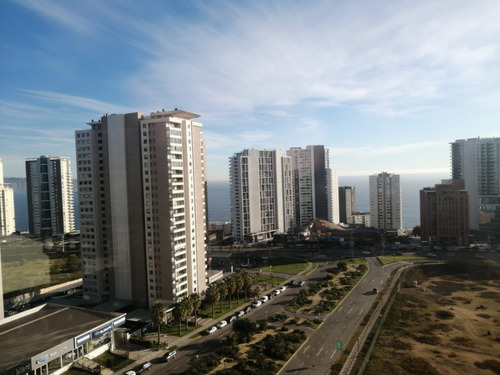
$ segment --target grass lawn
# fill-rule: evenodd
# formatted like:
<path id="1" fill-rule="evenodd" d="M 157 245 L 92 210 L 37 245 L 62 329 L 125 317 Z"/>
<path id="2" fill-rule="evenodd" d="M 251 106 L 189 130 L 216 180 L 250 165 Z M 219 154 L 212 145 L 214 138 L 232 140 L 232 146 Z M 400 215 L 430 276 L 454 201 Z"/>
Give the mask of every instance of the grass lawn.
<path id="1" fill-rule="evenodd" d="M 349 264 L 357 264 L 357 265 L 361 264 L 365 264 L 367 263 L 365 258 L 347 258 L 343 260 Z"/>
<path id="2" fill-rule="evenodd" d="M 93 359 L 97 363 L 103 366 L 107 367 L 116 372 L 125 367 L 136 361 L 119 356 L 113 354 L 108 351 Z"/>
<path id="3" fill-rule="evenodd" d="M 278 285 L 285 281 L 287 279 L 280 277 L 273 276 L 266 274 L 258 274 L 258 280 L 257 282 L 264 285 L 268 287 Z"/>
<path id="4" fill-rule="evenodd" d="M 273 257 L 270 261 L 271 264 L 269 266 L 261 268 L 263 271 L 281 273 L 293 275 L 297 274 L 303 271 L 307 268 L 308 262 L 295 258 L 281 257 Z"/>
<path id="5" fill-rule="evenodd" d="M 379 256 L 378 258 L 384 265 L 400 261 L 408 261 L 423 260 L 428 258 L 416 256 Z"/>

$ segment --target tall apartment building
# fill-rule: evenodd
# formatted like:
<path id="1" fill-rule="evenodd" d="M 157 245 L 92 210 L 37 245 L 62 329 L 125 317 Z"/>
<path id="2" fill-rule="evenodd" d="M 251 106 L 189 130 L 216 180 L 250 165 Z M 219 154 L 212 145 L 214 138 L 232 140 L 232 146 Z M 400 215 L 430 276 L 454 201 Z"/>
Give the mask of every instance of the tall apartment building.
<path id="1" fill-rule="evenodd" d="M 315 219 L 323 219 L 335 223 L 339 223 L 338 184 L 338 177 L 335 170 L 330 168 L 329 155 L 329 150 L 320 145 L 308 146 L 304 149 L 299 147 L 294 147 L 287 151 L 287 155 L 291 157 L 293 170 L 294 190 L 295 220 L 298 226 L 304 226 Z"/>
<path id="2" fill-rule="evenodd" d="M 339 188 L 339 218 L 340 222 L 346 224 L 353 223 L 353 218 L 352 216 L 355 211 L 356 213 L 356 207 L 355 186 L 343 186 Z"/>
<path id="3" fill-rule="evenodd" d="M 52 157 L 43 155 L 38 158 L 28 158 L 25 163 L 26 169 L 27 194 L 29 223 L 29 230 L 30 234 L 40 238 L 44 238 L 59 235 L 73 231 L 75 223 L 74 216 L 73 185 L 70 159 L 66 157 Z"/>
<path id="4" fill-rule="evenodd" d="M 109 299 L 121 299 L 133 301 L 135 305 L 149 308 L 157 299 L 167 305 L 175 302 L 192 293 L 202 293 L 206 288 L 205 218 L 206 214 L 205 190 L 206 186 L 205 147 L 201 135 L 202 124 L 194 121 L 199 115 L 176 109 L 172 111 L 161 111 L 145 116 L 139 113 L 117 114 L 102 116 L 100 120 L 88 122 L 89 129 L 76 131 L 76 138 L 81 225 L 81 240 L 83 271 L 83 288 L 84 298 L 96 302 Z"/>
<path id="5" fill-rule="evenodd" d="M 290 158 L 285 156 L 278 150 L 262 150 L 247 149 L 233 155 L 229 160 L 231 211 L 232 215 L 232 226 L 233 240 L 241 242 L 256 242 L 271 239 L 275 232 L 289 232 L 295 225 L 294 221 L 293 188 L 292 167 Z"/>
<path id="6" fill-rule="evenodd" d="M 400 175 L 382 172 L 379 174 L 369 176 L 370 208 L 370 222 L 373 227 L 384 230 L 395 230 L 402 229 L 402 207 L 401 194 Z"/>
<path id="7" fill-rule="evenodd" d="M 492 243 L 500 243 L 500 138 L 474 138 L 463 140 L 457 140 L 451 143 L 452 175 L 452 179 L 463 179 L 465 182 L 465 188 L 469 194 L 469 221 L 471 230 L 479 230 L 486 234 Z"/>
<path id="8" fill-rule="evenodd" d="M 441 184 L 436 184 L 434 188 L 428 187 L 420 190 L 420 206 L 421 238 L 434 245 L 446 246 L 451 245 L 470 245 L 469 232 L 469 198 L 468 193 L 465 189 L 465 185 L 464 180 L 443 180 Z"/>
<path id="9" fill-rule="evenodd" d="M 0 157 L 0 236 L 6 236 L 11 234 L 16 231 L 15 224 L 14 196 L 13 189 L 4 184 L 3 163 Z"/>

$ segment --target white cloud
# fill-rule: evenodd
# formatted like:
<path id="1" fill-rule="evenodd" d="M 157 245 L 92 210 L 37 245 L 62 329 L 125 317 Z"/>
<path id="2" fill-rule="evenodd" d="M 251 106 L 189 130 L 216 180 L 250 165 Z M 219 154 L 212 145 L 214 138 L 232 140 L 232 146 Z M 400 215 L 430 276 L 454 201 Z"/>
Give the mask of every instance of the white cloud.
<path id="1" fill-rule="evenodd" d="M 69 105 L 73 107 L 89 110 L 100 113 L 117 112 L 119 113 L 128 111 L 127 108 L 97 100 L 89 98 L 67 94 L 47 91 L 24 89 L 19 90 L 22 91 L 34 99 L 46 101 L 63 105 Z"/>

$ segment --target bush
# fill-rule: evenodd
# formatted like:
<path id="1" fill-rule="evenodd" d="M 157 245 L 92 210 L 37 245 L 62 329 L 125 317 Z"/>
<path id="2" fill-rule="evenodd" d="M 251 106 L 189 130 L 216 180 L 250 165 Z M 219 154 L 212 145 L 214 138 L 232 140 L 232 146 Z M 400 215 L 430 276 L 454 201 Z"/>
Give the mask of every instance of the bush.
<path id="1" fill-rule="evenodd" d="M 138 337 L 131 337 L 128 341 L 132 344 L 141 346 L 147 348 L 152 348 L 153 346 L 153 342 L 148 340 L 143 339 Z"/>
<path id="2" fill-rule="evenodd" d="M 436 317 L 440 319 L 447 320 L 452 319 L 454 316 L 455 315 L 451 312 L 447 310 L 439 310 L 435 312 Z"/>

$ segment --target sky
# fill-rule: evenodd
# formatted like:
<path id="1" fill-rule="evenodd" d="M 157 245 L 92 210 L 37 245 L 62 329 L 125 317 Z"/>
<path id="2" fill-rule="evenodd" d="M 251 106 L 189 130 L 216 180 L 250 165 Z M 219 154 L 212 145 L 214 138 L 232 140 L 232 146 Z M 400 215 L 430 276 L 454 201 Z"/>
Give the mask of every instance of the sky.
<path id="1" fill-rule="evenodd" d="M 42 155 L 70 157 L 75 171 L 74 130 L 87 129 L 86 123 L 107 113 L 150 112 L 178 108 L 200 115 L 207 152 L 208 180 L 228 180 L 228 157 L 246 148 L 286 150 L 290 148 L 321 144 L 330 149 L 330 163 L 341 176 L 371 175 L 383 171 L 402 174 L 435 173 L 448 176 L 450 169 L 450 143 L 458 139 L 500 137 L 500 1 L 469 1 L 376 1 L 289 0 L 271 1 L 127 1 L 2 0 L 0 4 L 0 152 L 6 177 L 25 177 L 24 159 Z"/>

